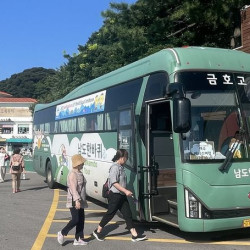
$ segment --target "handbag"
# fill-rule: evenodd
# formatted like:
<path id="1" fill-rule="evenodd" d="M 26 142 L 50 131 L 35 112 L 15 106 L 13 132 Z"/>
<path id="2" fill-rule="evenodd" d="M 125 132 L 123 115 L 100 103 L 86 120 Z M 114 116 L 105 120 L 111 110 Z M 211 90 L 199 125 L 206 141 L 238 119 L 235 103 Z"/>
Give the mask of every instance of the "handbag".
<path id="1" fill-rule="evenodd" d="M 68 188 L 72 198 L 72 207 L 75 207 L 76 205 L 76 201 L 73 200 L 73 196 L 69 188 L 68 186 Z"/>
<path id="2" fill-rule="evenodd" d="M 109 196 L 109 191 L 110 193 L 108 182 L 108 177 L 106 181 L 103 185 L 102 190 L 102 197 L 104 198 L 108 198 Z"/>
<path id="3" fill-rule="evenodd" d="M 73 196 L 72 198 L 72 207 L 75 207 L 76 203 L 73 199 Z"/>

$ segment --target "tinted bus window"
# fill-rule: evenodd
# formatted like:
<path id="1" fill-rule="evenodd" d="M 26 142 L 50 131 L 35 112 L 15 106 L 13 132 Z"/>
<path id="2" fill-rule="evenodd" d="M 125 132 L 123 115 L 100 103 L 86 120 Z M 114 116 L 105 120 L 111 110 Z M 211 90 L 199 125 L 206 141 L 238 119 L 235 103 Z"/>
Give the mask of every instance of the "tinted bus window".
<path id="1" fill-rule="evenodd" d="M 167 84 L 169 83 L 168 75 L 166 73 L 162 72 L 158 73 L 157 73 L 150 75 L 148 81 L 147 86 L 145 92 L 144 98 L 144 102 L 150 100 L 162 98 L 165 96 Z M 142 107 L 141 113 L 140 115 L 139 128 L 140 136 L 145 144 L 145 102 Z"/>
<path id="2" fill-rule="evenodd" d="M 106 96 L 105 111 L 105 112 L 116 111 L 118 107 L 133 103 L 136 103 L 138 98 L 143 78 L 139 78 L 141 79 L 136 79 L 130 82 L 125 83 L 111 88 L 107 90 Z"/>
<path id="3" fill-rule="evenodd" d="M 117 120 L 117 111 L 113 111 L 113 112 L 106 113 L 105 116 L 105 130 L 109 131 L 110 130 L 116 130 L 117 128 L 118 121 Z"/>
<path id="4" fill-rule="evenodd" d="M 166 92 L 166 88 L 168 81 L 169 83 L 168 77 L 166 73 L 157 73 L 153 74 L 149 77 L 145 93 L 144 97 L 144 101 L 156 99 L 165 97 Z"/>
<path id="5" fill-rule="evenodd" d="M 52 106 L 54 107 L 50 107 L 46 109 L 44 109 L 35 113 L 34 120 L 34 124 L 38 124 L 50 122 L 53 122 L 55 119 L 56 106 Z"/>

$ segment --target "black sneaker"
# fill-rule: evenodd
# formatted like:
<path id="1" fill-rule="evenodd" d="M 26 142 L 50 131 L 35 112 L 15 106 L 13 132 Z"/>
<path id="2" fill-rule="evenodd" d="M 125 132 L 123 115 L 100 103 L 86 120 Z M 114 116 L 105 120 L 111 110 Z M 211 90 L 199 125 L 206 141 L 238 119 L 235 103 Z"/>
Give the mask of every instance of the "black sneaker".
<path id="1" fill-rule="evenodd" d="M 93 234 L 95 238 L 99 241 L 104 241 L 102 234 L 97 232 L 97 229 L 93 231 Z"/>
<path id="2" fill-rule="evenodd" d="M 132 236 L 131 241 L 134 242 L 142 241 L 147 239 L 147 237 L 142 235 L 141 236 L 137 235 L 138 236 Z"/>

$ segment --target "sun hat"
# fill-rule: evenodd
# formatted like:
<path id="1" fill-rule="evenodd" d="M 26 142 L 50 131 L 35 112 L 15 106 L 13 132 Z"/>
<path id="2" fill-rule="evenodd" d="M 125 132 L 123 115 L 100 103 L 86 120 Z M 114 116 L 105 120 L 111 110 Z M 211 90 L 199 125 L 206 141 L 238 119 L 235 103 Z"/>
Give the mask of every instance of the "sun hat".
<path id="1" fill-rule="evenodd" d="M 81 154 L 76 154 L 74 155 L 73 155 L 71 159 L 72 159 L 72 167 L 75 168 L 82 164 L 85 164 L 83 163 L 87 160 L 80 155 Z"/>

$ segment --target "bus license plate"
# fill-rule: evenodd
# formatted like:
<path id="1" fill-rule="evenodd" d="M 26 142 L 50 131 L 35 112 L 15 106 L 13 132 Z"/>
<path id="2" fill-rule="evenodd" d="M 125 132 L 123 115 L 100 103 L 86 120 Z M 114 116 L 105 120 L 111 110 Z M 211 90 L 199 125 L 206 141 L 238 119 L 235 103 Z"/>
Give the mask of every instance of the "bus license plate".
<path id="1" fill-rule="evenodd" d="M 250 227 L 250 219 L 246 219 L 244 220 L 243 221 L 243 227 L 245 228 L 246 227 Z"/>

